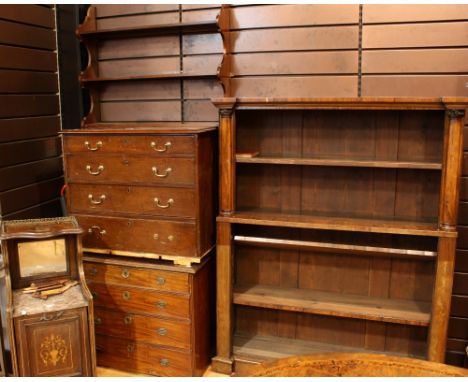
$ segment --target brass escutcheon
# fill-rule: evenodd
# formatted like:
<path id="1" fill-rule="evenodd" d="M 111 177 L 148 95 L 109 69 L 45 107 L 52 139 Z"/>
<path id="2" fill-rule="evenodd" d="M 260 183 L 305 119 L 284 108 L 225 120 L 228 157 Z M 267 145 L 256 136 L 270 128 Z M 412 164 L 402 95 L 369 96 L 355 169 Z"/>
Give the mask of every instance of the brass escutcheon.
<path id="1" fill-rule="evenodd" d="M 160 364 L 161 366 L 165 366 L 165 367 L 169 366 L 169 360 L 164 358 L 160 360 Z"/>
<path id="2" fill-rule="evenodd" d="M 156 276 L 156 281 L 158 285 L 164 285 L 166 280 L 165 279 L 164 277 L 158 276 L 157 278 Z"/>
<path id="3" fill-rule="evenodd" d="M 169 331 L 165 328 L 159 328 L 158 327 L 157 332 L 160 336 L 166 336 L 168 332 Z"/>
<path id="4" fill-rule="evenodd" d="M 123 318 L 125 319 L 123 320 L 125 324 L 129 325 L 130 324 L 133 322 L 133 317 L 131 315 L 127 315 Z"/>
<path id="5" fill-rule="evenodd" d="M 121 276 L 124 278 L 128 278 L 130 276 L 130 272 L 128 270 L 124 269 L 123 271 L 122 269 Z"/>

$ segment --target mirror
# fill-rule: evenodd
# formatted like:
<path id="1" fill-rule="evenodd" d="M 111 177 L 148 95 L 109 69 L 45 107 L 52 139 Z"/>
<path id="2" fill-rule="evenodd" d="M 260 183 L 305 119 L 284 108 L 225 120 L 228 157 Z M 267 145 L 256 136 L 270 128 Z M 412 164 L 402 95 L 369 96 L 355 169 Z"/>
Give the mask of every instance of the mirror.
<path id="1" fill-rule="evenodd" d="M 58 274 L 67 272 L 67 264 L 65 239 L 60 239 L 24 242 L 18 243 L 18 253 L 20 273 L 20 277 L 31 277 L 40 275 L 57 273 Z"/>

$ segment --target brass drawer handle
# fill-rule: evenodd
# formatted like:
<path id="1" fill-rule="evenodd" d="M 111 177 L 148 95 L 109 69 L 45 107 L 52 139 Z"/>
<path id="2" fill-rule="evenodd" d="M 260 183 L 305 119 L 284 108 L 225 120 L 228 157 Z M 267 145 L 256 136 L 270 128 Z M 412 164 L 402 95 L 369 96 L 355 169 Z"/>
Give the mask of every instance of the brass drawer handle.
<path id="1" fill-rule="evenodd" d="M 153 168 L 152 166 L 152 171 L 154 176 L 161 178 L 163 178 L 167 177 L 172 170 L 170 167 L 166 168 L 165 173 L 158 174 L 158 169 L 155 165 Z"/>
<path id="2" fill-rule="evenodd" d="M 102 319 L 98 317 L 94 320 L 95 325 L 101 325 L 102 323 Z"/>
<path id="3" fill-rule="evenodd" d="M 88 230 L 88 233 L 93 233 L 94 229 L 95 230 L 101 235 L 105 235 L 106 234 L 106 230 L 105 229 L 101 229 L 101 227 L 96 225 L 91 226 Z"/>
<path id="4" fill-rule="evenodd" d="M 170 148 L 172 144 L 170 141 L 166 142 L 163 146 L 163 148 L 158 148 L 156 142 L 152 141 L 151 144 L 150 144 L 153 149 L 158 152 L 166 152 L 168 148 Z"/>
<path id="5" fill-rule="evenodd" d="M 168 241 L 171 242 L 174 240 L 174 236 L 173 235 L 169 235 L 167 238 Z M 155 240 L 159 240 L 159 234 L 153 234 L 153 239 Z M 162 241 L 161 242 L 162 244 L 166 244 L 166 242 Z"/>
<path id="6" fill-rule="evenodd" d="M 130 298 L 130 292 L 126 291 L 125 290 L 122 294 L 122 298 L 125 300 L 129 300 Z"/>
<path id="7" fill-rule="evenodd" d="M 133 344 L 128 344 L 127 347 L 127 352 L 129 353 L 133 353 L 135 350 L 135 345 Z"/>
<path id="8" fill-rule="evenodd" d="M 128 270 L 124 269 L 123 271 L 122 269 L 121 276 L 124 278 L 128 278 L 130 276 L 130 272 Z"/>
<path id="9" fill-rule="evenodd" d="M 40 321 L 49 321 L 58 319 L 63 315 L 64 311 L 58 311 L 60 312 L 53 313 L 49 315 L 48 315 L 45 313 L 41 316 Z"/>
<path id="10" fill-rule="evenodd" d="M 99 200 L 94 200 L 93 195 L 94 194 L 90 194 L 89 193 L 88 198 L 91 204 L 97 205 L 102 204 L 105 199 L 106 199 L 106 195 L 104 194 L 103 194 L 99 196 Z"/>
<path id="11" fill-rule="evenodd" d="M 124 322 L 124 324 L 128 325 L 132 323 L 133 321 L 133 317 L 130 315 L 126 315 L 123 320 Z"/>
<path id="12" fill-rule="evenodd" d="M 160 360 L 160 365 L 165 367 L 169 366 L 170 363 L 168 359 L 164 358 Z"/>
<path id="13" fill-rule="evenodd" d="M 98 272 L 99 271 L 95 268 L 92 268 L 88 269 L 86 273 L 90 276 L 96 276 Z"/>
<path id="14" fill-rule="evenodd" d="M 165 279 L 164 277 L 158 276 L 157 278 L 156 276 L 156 281 L 158 285 L 164 285 L 166 280 Z"/>
<path id="15" fill-rule="evenodd" d="M 174 200 L 172 198 L 168 199 L 167 204 L 163 205 L 164 204 L 160 204 L 160 201 L 158 197 L 154 198 L 154 202 L 155 202 L 157 207 L 165 209 L 170 207 L 174 202 Z"/>
<path id="16" fill-rule="evenodd" d="M 159 328 L 158 327 L 157 332 L 160 336 L 166 336 L 168 332 L 169 331 L 165 328 Z"/>
<path id="17" fill-rule="evenodd" d="M 98 299 L 99 298 L 99 294 L 96 292 L 91 292 L 93 299 Z"/>
<path id="18" fill-rule="evenodd" d="M 157 301 L 156 304 L 158 307 L 163 309 L 166 308 L 167 304 L 165 301 L 161 300 L 159 301 Z"/>
<path id="19" fill-rule="evenodd" d="M 91 151 L 95 151 L 99 150 L 102 146 L 103 145 L 102 141 L 99 141 L 97 142 L 95 147 L 91 147 L 89 141 L 85 141 L 84 144 L 87 149 Z"/>
<path id="20" fill-rule="evenodd" d="M 102 165 L 100 165 L 98 166 L 96 171 L 92 171 L 91 166 L 92 165 L 87 165 L 86 168 L 87 172 L 92 175 L 95 176 L 99 175 L 104 170 L 104 166 Z"/>

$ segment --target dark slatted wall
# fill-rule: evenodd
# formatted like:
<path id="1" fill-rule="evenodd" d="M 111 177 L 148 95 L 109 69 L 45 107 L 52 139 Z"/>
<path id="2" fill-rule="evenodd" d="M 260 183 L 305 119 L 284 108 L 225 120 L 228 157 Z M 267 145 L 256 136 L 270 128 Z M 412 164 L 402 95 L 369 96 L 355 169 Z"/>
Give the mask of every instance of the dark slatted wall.
<path id="1" fill-rule="evenodd" d="M 292 97 L 335 96 L 353 96 L 357 94 L 358 76 L 359 5 L 243 5 L 232 7 L 231 17 L 232 81 L 232 94 L 238 96 Z"/>
<path id="2" fill-rule="evenodd" d="M 56 135 L 60 128 L 55 21 L 54 7 L 37 5 L 0 5 L 0 218 L 5 219 L 57 216 L 61 214 L 59 199 L 60 188 L 63 182 L 60 138 Z"/>
<path id="3" fill-rule="evenodd" d="M 105 77 L 139 76 L 178 73 L 202 75 L 216 74 L 218 65 L 221 63 L 223 46 L 220 33 L 216 33 L 192 34 L 173 34 L 103 40 L 98 46 L 98 67 L 100 76 Z M 217 109 L 210 102 L 211 97 L 222 96 L 222 89 L 216 79 L 165 79 L 111 83 L 103 86 L 100 94 L 101 116 L 103 121 L 217 121 Z M 216 20 L 220 5 L 148 5 L 96 5 L 97 29 L 103 29 L 184 22 L 200 22 Z"/>

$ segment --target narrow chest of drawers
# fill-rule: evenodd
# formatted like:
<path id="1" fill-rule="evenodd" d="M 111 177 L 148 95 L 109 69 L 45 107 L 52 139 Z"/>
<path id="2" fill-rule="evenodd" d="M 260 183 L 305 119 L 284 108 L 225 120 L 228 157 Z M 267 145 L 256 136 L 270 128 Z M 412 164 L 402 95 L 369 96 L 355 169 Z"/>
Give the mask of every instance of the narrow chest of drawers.
<path id="1" fill-rule="evenodd" d="M 164 376 L 200 376 L 209 364 L 214 342 L 213 321 L 214 289 L 209 287 L 214 276 L 214 263 L 210 253 L 201 263 L 190 267 L 171 265 L 163 265 L 159 262 L 137 259 L 112 258 L 96 255 L 86 255 L 84 262 L 84 270 L 87 283 L 93 297 L 96 339 L 96 351 L 98 365 L 142 373 Z"/>
<path id="2" fill-rule="evenodd" d="M 85 230 L 83 245 L 86 252 L 170 260 L 178 264 L 196 263 L 211 250 L 215 241 L 215 228 L 214 221 L 216 204 L 214 175 L 216 171 L 216 126 L 207 124 L 182 124 L 176 127 L 149 127 L 136 128 L 124 124 L 118 127 L 63 130 L 64 163 L 67 188 L 67 206 L 69 213 L 74 215 Z"/>

